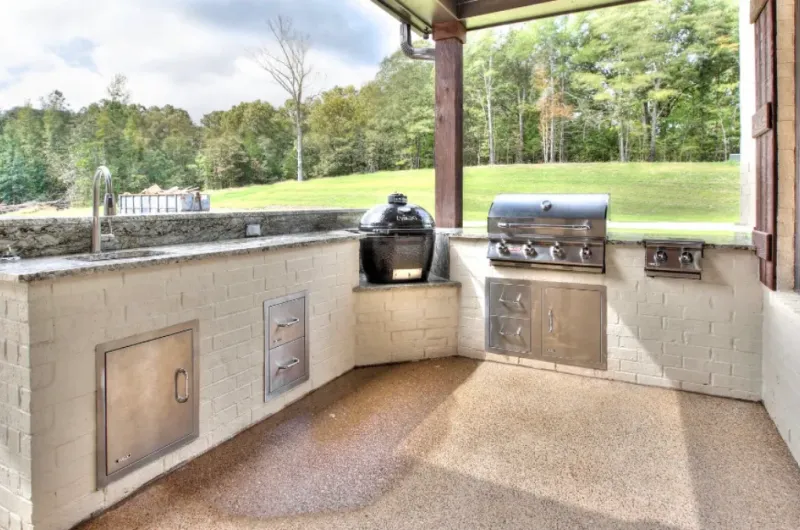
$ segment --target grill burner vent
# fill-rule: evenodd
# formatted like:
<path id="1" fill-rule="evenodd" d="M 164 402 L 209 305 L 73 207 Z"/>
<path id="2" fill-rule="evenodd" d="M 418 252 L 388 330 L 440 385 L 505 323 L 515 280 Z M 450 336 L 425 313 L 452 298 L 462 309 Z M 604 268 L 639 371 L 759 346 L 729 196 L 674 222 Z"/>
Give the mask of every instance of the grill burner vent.
<path id="1" fill-rule="evenodd" d="M 494 266 L 519 266 L 582 271 L 586 272 L 603 273 L 605 269 L 605 242 L 609 196 L 604 194 L 503 194 L 496 197 L 490 209 L 488 217 L 489 246 L 487 254 Z"/>

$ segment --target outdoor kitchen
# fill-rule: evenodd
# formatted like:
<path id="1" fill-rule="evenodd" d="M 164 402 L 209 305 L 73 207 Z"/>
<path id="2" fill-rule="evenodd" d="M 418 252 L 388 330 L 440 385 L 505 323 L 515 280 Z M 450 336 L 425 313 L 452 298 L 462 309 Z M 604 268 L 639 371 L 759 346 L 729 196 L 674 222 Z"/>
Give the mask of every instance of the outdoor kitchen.
<path id="1" fill-rule="evenodd" d="M 401 22 L 406 54 L 436 62 L 436 211 L 427 212 L 403 186 L 368 209 L 208 211 L 208 197 L 193 189 L 151 190 L 135 196 L 114 194 L 114 176 L 102 165 L 95 174 L 91 218 L 0 217 L 0 366 L 0 528 L 38 530 L 306 528 L 401 528 L 796 529 L 800 524 L 800 449 L 795 402 L 798 297 L 775 285 L 782 248 L 761 217 L 754 233 L 685 234 L 612 229 L 613 193 L 498 193 L 479 226 L 463 226 L 462 49 L 468 30 L 609 4 L 605 2 L 468 2 L 375 0 Z M 411 28 L 435 39 L 435 54 L 410 45 Z"/>
<path id="2" fill-rule="evenodd" d="M 137 253 L 64 254 L 72 241 L 90 239 L 89 219 L 58 230 L 38 219 L 0 221 L 3 234 L 30 234 L 19 246 L 28 256 L 0 265 L 5 307 L 6 357 L 18 367 L 31 366 L 31 380 L 19 379 L 19 414 L 31 413 L 30 425 L 16 424 L 20 455 L 28 454 L 31 467 L 14 470 L 31 491 L 36 528 L 66 528 L 130 495 L 141 485 L 212 448 L 355 368 L 458 356 L 553 371 L 759 402 L 762 293 L 756 279 L 757 260 L 751 246 L 742 242 L 647 241 L 631 235 L 608 235 L 605 222 L 612 197 L 604 195 L 499 195 L 487 215 L 487 231 L 437 230 L 431 216 L 398 192 L 368 212 L 341 210 L 223 214 L 195 213 L 113 217 L 117 234 L 136 235 Z M 21 489 L 15 508 L 23 513 L 29 502 Z M 244 237 L 257 224 L 262 237 Z M 181 245 L 165 234 L 181 234 Z"/>

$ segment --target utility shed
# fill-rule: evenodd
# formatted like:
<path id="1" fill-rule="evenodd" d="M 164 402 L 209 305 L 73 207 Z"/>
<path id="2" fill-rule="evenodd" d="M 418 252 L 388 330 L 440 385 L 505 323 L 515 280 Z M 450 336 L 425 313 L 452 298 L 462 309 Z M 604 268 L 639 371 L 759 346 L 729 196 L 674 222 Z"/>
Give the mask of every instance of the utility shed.
<path id="1" fill-rule="evenodd" d="M 502 25 L 635 2 L 637 0 L 374 0 L 372 1 L 391 14 L 404 25 L 403 38 L 404 51 L 411 57 L 421 59 L 435 58 L 436 73 L 435 90 L 436 107 L 435 112 L 435 219 L 439 228 L 461 228 L 463 224 L 463 48 L 467 32 Z M 410 46 L 410 27 L 427 37 L 431 34 L 436 44 L 434 54 L 429 50 L 415 50 Z"/>

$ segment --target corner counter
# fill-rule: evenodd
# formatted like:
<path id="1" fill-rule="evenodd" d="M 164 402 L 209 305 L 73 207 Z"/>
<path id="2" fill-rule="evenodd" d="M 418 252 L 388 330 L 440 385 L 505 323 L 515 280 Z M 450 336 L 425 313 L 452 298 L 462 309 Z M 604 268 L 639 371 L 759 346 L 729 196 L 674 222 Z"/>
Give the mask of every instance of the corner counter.
<path id="1" fill-rule="evenodd" d="M 5 355 L 0 364 L 9 391 L 3 396 L 5 416 L 0 464 L 10 481 L 1 485 L 5 496 L 2 504 L 18 527 L 34 527 L 38 530 L 64 530 L 123 499 L 141 485 L 217 445 L 347 371 L 355 365 L 355 289 L 359 284 L 359 235 L 344 231 L 313 233 L 155 248 L 159 256 L 101 262 L 82 262 L 64 257 L 47 257 L 0 264 L 0 324 Z M 95 347 L 100 344 L 194 320 L 199 320 L 200 392 L 199 438 L 102 488 L 96 488 L 96 416 Z M 265 328 L 263 301 L 307 290 L 309 380 L 265 403 Z"/>
<path id="2" fill-rule="evenodd" d="M 458 300 L 461 283 L 431 275 L 427 281 L 390 284 L 372 284 L 362 274 L 358 288 L 354 288 L 356 295 L 355 305 L 356 319 L 356 366 L 365 366 L 453 356 L 457 354 Z"/>
<path id="3" fill-rule="evenodd" d="M 613 234 L 606 248 L 606 274 L 596 274 L 564 271 L 492 266 L 486 258 L 488 240 L 486 234 L 466 233 L 450 235 L 450 278 L 462 283 L 459 302 L 458 355 L 587 376 L 669 388 L 754 401 L 761 400 L 761 342 L 763 291 L 758 279 L 758 262 L 754 252 L 746 241 L 720 241 L 706 246 L 702 280 L 646 277 L 644 270 L 644 249 L 641 244 L 641 235 L 621 239 Z M 485 281 L 486 277 L 494 277 L 580 284 L 603 285 L 607 287 L 607 353 L 608 369 L 604 371 L 563 365 L 530 358 L 501 355 L 485 351 Z"/>

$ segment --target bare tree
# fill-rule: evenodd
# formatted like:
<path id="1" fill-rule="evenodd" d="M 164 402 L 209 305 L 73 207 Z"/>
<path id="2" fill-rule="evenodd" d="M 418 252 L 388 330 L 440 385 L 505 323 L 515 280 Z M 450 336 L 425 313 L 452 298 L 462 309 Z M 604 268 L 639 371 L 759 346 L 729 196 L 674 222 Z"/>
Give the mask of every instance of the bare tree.
<path id="1" fill-rule="evenodd" d="M 308 87 L 313 68 L 308 62 L 308 54 L 310 47 L 309 35 L 301 33 L 294 28 L 291 20 L 281 16 L 268 22 L 269 29 L 276 42 L 269 46 L 264 46 L 255 52 L 254 59 L 292 99 L 292 108 L 297 140 L 297 181 L 304 181 L 303 164 L 303 99 Z"/>

